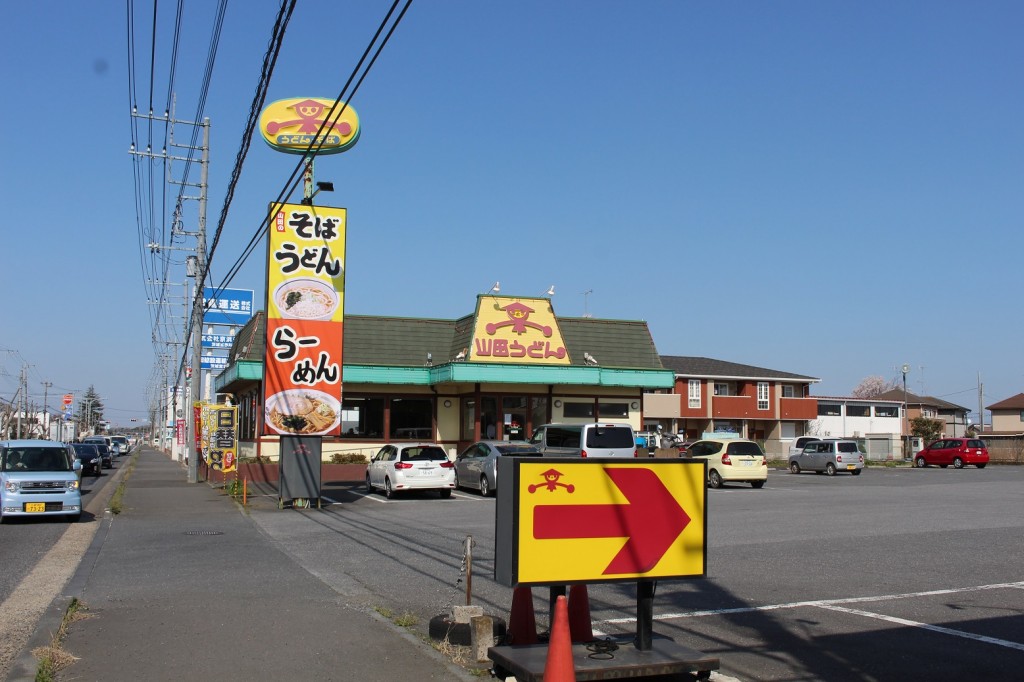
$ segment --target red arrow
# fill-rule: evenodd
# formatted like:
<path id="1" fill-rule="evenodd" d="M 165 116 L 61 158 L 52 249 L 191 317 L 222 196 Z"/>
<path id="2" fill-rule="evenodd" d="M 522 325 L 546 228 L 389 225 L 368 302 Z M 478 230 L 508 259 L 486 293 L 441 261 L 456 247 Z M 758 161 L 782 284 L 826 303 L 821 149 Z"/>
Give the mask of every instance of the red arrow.
<path id="1" fill-rule="evenodd" d="M 539 505 L 534 508 L 534 539 L 572 539 L 626 537 L 627 541 L 605 570 L 603 574 L 644 573 L 653 568 L 690 522 L 690 518 L 652 470 L 639 468 L 605 468 L 605 472 L 628 500 L 629 504 L 585 505 Z"/>

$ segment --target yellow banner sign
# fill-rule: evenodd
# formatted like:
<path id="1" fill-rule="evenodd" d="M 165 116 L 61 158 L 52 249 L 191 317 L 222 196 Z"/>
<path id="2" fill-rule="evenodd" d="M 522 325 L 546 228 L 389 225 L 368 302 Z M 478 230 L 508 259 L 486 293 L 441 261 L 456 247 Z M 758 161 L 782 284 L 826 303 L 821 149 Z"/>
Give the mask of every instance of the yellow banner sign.
<path id="1" fill-rule="evenodd" d="M 478 297 L 475 328 L 469 358 L 473 362 L 490 362 L 532 364 L 570 364 L 569 354 L 565 346 L 549 298 L 522 298 L 500 297 L 487 295 Z"/>

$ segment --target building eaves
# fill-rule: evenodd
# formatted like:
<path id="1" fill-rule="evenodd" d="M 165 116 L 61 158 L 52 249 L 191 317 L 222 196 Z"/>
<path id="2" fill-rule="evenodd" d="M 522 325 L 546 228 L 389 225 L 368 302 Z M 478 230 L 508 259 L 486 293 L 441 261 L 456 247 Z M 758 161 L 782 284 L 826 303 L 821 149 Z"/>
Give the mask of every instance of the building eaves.
<path id="1" fill-rule="evenodd" d="M 1020 393 L 1011 397 L 990 405 L 985 408 L 989 410 L 1013 410 L 1024 409 L 1024 393 Z"/>

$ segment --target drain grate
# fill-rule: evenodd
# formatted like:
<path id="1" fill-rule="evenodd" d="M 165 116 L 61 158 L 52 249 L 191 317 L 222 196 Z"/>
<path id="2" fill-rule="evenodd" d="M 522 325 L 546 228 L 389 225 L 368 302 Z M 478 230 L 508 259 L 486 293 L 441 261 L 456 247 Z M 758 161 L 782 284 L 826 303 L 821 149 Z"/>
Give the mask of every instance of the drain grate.
<path id="1" fill-rule="evenodd" d="M 211 530 L 193 530 L 189 531 L 185 531 L 184 535 L 201 536 L 208 536 L 221 535 L 225 534 L 221 531 Z"/>

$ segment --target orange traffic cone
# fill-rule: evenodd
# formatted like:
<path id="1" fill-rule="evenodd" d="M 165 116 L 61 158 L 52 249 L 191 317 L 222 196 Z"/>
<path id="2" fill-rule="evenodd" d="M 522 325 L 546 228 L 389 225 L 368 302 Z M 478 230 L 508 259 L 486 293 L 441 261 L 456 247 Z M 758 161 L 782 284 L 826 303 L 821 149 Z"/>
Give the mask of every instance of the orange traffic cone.
<path id="1" fill-rule="evenodd" d="M 564 595 L 558 595 L 556 602 L 553 622 L 551 629 L 548 651 L 543 678 L 544 682 L 576 682 L 572 650 L 572 645 L 569 632 L 567 599 Z"/>
<path id="2" fill-rule="evenodd" d="M 592 628 L 591 617 L 587 587 L 584 583 L 570 586 L 568 604 L 568 620 L 572 643 L 589 643 L 595 639 Z"/>
<path id="3" fill-rule="evenodd" d="M 532 589 L 528 587 L 516 587 L 513 592 L 512 605 L 506 635 L 506 641 L 513 645 L 523 645 L 536 644 L 538 640 L 533 602 Z"/>

